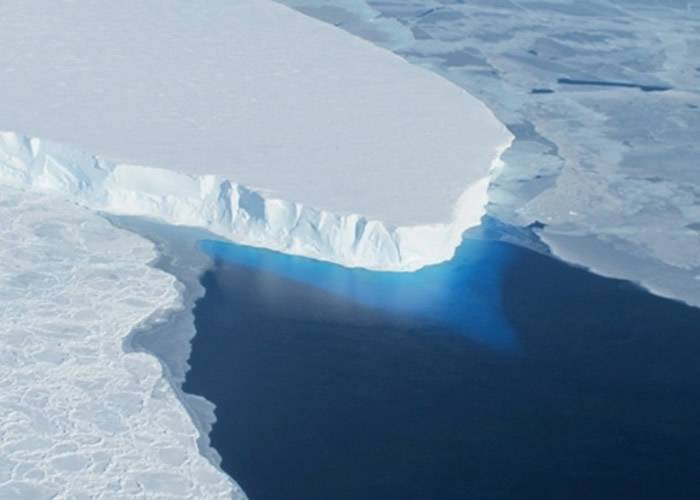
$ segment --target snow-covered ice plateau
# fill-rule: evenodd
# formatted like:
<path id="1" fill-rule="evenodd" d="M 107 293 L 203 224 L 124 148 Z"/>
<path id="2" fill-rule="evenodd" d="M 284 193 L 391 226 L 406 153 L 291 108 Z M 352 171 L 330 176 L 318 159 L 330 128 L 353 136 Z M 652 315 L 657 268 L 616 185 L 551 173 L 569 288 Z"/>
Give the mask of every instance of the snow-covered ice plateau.
<path id="1" fill-rule="evenodd" d="M 52 196 L 17 191 L 4 187 L 0 188 L 0 317 L 0 383 L 0 499 L 130 498 L 244 498 L 238 486 L 200 454 L 198 446 L 199 432 L 164 376 L 157 358 L 143 352 L 125 352 L 124 341 L 137 325 L 158 320 L 181 303 L 173 277 L 148 265 L 157 256 L 151 243 L 131 233 L 116 228 L 101 217 Z"/>
<path id="2" fill-rule="evenodd" d="M 139 202 L 145 192 L 150 205 L 164 199 L 164 206 L 146 210 L 173 223 L 212 223 L 210 229 L 243 242 L 356 266 L 386 269 L 410 269 L 449 258 L 463 230 L 478 223 L 483 214 L 489 177 L 513 136 L 482 102 L 451 82 L 355 36 L 269 0 L 214 1 L 203 3 L 155 1 L 93 2 L 7 0 L 0 7 L 5 27 L 0 33 L 0 75 L 2 79 L 0 129 L 74 146 L 78 150 L 112 159 L 117 168 L 108 180 L 120 190 L 102 210 L 114 209 L 118 195 L 124 213 L 146 212 Z M 223 229 L 222 213 L 208 214 L 210 203 L 216 197 L 231 205 L 229 217 L 239 219 Z M 178 175 L 134 165 L 151 165 L 183 174 Z M 42 151 L 56 163 L 54 153 L 44 145 Z"/>

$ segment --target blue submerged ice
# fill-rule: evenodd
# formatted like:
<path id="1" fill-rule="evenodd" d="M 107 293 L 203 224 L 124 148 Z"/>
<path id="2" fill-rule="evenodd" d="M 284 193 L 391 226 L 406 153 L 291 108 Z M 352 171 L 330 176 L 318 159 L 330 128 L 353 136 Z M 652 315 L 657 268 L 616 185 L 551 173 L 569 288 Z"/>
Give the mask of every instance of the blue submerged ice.
<path id="1" fill-rule="evenodd" d="M 700 498 L 697 463 L 688 452 L 699 449 L 697 383 L 700 378 L 700 310 L 651 294 L 627 282 L 605 278 L 544 255 L 506 243 L 506 227 L 497 235 L 488 227 L 481 234 L 483 241 L 466 240 L 454 262 L 406 275 L 365 274 L 308 260 L 283 258 L 258 250 L 203 241 L 200 246 L 216 261 L 199 278 L 203 291 L 193 310 L 195 329 L 184 392 L 200 395 L 216 405 L 216 420 L 210 434 L 211 445 L 220 453 L 222 468 L 238 481 L 251 498 L 262 500 L 285 498 L 356 500 L 587 498 Z"/>
<path id="2" fill-rule="evenodd" d="M 465 239 L 452 260 L 446 263 L 430 266 L 414 272 L 377 272 L 356 268 L 350 269 L 334 264 L 216 240 L 203 240 L 199 242 L 200 249 L 214 260 L 255 269 L 262 275 L 268 273 L 328 292 L 351 302 L 400 316 L 415 324 L 437 331 L 458 333 L 494 349 L 516 351 L 518 346 L 517 339 L 502 310 L 501 294 L 504 275 L 512 251 L 510 247 L 474 239 Z"/>

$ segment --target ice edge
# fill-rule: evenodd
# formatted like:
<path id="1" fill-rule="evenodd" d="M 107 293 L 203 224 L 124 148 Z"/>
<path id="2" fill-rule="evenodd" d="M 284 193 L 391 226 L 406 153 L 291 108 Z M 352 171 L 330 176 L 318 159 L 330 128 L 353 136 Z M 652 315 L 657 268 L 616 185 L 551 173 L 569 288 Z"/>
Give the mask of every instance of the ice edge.
<path id="1" fill-rule="evenodd" d="M 114 162 L 79 150 L 72 146 L 25 136 L 12 132 L 0 132 L 0 183 L 31 191 L 52 192 L 89 209 L 117 215 L 145 216 L 171 224 L 203 228 L 233 242 L 336 263 L 348 267 L 359 267 L 381 271 L 410 271 L 451 259 L 465 230 L 479 224 L 488 204 L 488 188 L 491 175 L 501 164 L 501 155 L 511 144 L 512 136 L 494 153 L 488 175 L 468 185 L 456 204 L 451 222 L 412 226 L 396 226 L 356 214 L 335 214 L 297 202 L 284 200 L 263 191 L 246 187 L 224 178 L 212 175 L 192 176 L 167 169 Z"/>
<path id="2" fill-rule="evenodd" d="M 200 454 L 229 481 L 231 488 L 231 498 L 237 500 L 246 500 L 247 496 L 235 479 L 221 468 L 221 455 L 211 444 L 210 435 L 212 427 L 216 423 L 215 404 L 200 395 L 186 392 L 182 388 L 185 375 L 190 368 L 188 359 L 184 360 L 183 372 L 176 374 L 171 366 L 157 353 L 138 346 L 134 340 L 135 336 L 143 335 L 164 324 L 172 324 L 174 318 L 184 315 L 187 319 L 174 325 L 188 347 L 184 355 L 189 358 L 189 346 L 196 332 L 192 316 L 194 302 L 203 296 L 204 290 L 198 280 L 187 280 L 183 275 L 185 271 L 177 272 L 169 262 L 172 258 L 161 240 L 143 234 L 128 226 L 110 219 L 110 223 L 119 230 L 128 231 L 146 240 L 152 245 L 155 255 L 145 265 L 164 273 L 172 279 L 172 285 L 177 297 L 171 303 L 163 305 L 133 327 L 124 339 L 122 344 L 125 353 L 144 353 L 155 358 L 161 367 L 161 374 L 173 390 L 177 399 L 188 416 L 197 433 L 197 447 Z"/>

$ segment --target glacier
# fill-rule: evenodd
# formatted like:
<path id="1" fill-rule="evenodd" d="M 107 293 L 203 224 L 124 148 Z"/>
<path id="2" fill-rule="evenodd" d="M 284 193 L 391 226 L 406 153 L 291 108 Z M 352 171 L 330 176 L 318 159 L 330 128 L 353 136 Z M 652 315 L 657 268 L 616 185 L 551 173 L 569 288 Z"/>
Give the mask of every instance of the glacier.
<path id="1" fill-rule="evenodd" d="M 132 1 L 112 3 L 41 2 L 42 16 L 33 16 L 38 4 L 8 0 L 0 11 L 7 27 L 1 33 L 0 76 L 3 80 L 0 129 L 18 134 L 3 140 L 4 155 L 15 159 L 13 178 L 21 162 L 31 178 L 22 181 L 25 188 L 66 189 L 66 197 L 98 210 L 155 216 L 172 223 L 198 225 L 240 242 L 371 269 L 409 270 L 450 258 L 463 230 L 478 223 L 484 211 L 488 181 L 513 136 L 482 102 L 449 81 L 368 42 L 274 2 L 256 0 L 216 1 L 194 6 L 190 2 Z M 35 164 L 47 158 L 53 169 L 63 156 L 69 161 L 61 167 L 72 174 L 59 179 L 37 178 Z M 111 169 L 111 175 L 99 179 L 92 165 Z"/>

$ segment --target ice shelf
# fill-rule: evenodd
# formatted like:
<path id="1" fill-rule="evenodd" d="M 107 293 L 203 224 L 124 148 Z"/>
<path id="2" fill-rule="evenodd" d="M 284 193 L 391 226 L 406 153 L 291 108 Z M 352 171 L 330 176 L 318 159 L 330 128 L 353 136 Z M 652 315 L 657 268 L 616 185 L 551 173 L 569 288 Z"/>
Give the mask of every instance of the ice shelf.
<path id="1" fill-rule="evenodd" d="M 0 34 L 0 73 L 3 83 L 0 99 L 0 129 L 68 144 L 120 166 L 112 177 L 122 187 L 122 212 L 128 212 L 126 186 L 171 200 L 192 187 L 186 175 L 206 184 L 211 175 L 246 189 L 239 199 L 252 203 L 250 216 L 296 236 L 272 242 L 257 238 L 257 243 L 281 250 L 372 268 L 410 269 L 450 257 L 462 231 L 478 223 L 484 211 L 489 174 L 513 137 L 484 104 L 454 84 L 364 40 L 278 4 L 264 0 L 214 1 L 201 4 L 162 1 L 78 3 L 65 0 L 35 3 L 9 0 L 0 9 L 5 27 Z M 375 259 L 372 249 L 319 249 L 316 239 L 305 241 L 297 227 L 300 208 L 315 210 L 312 230 L 326 229 L 328 217 L 342 220 L 337 230 L 355 232 L 358 237 L 343 236 L 351 246 L 379 245 Z M 178 172 L 183 177 L 141 168 L 132 165 L 152 165 Z M 378 224 L 391 235 L 389 243 L 372 228 Z M 366 230 L 377 243 L 367 241 Z M 418 233 L 404 229 L 422 227 Z"/>

